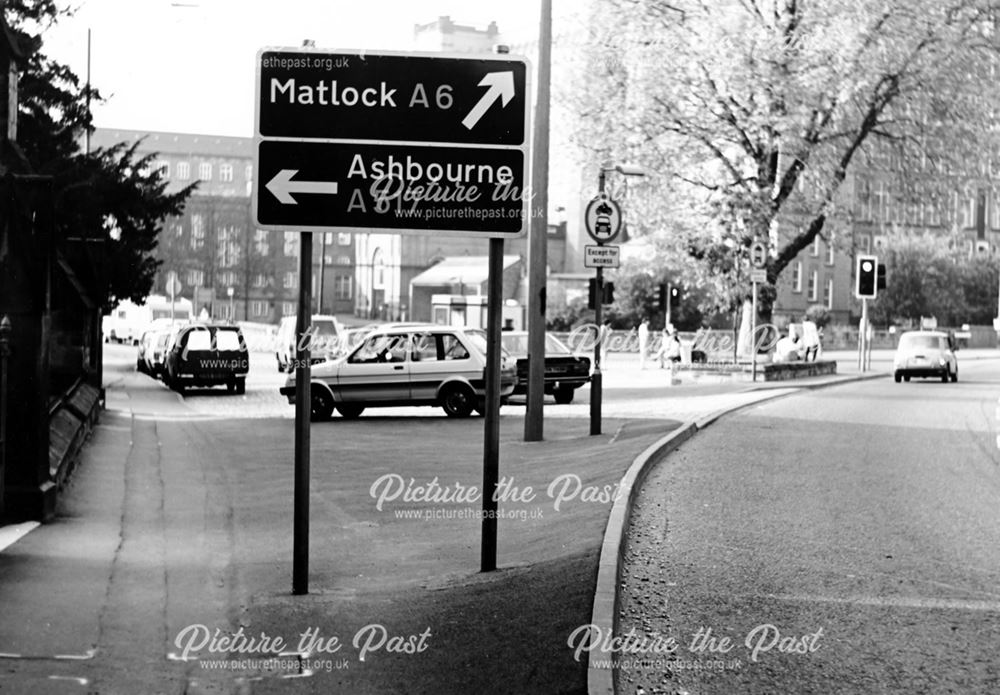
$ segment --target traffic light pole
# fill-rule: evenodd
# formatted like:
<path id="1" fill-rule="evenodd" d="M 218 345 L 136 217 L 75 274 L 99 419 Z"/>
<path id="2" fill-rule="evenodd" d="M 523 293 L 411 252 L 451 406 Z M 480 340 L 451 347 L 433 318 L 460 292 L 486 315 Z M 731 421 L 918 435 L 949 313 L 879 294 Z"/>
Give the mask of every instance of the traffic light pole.
<path id="1" fill-rule="evenodd" d="M 752 281 L 752 303 L 751 326 L 751 347 L 752 381 L 756 383 L 757 371 L 757 313 L 758 287 L 758 282 Z"/>
<path id="2" fill-rule="evenodd" d="M 603 335 L 602 313 L 603 297 L 603 271 L 602 267 L 597 267 L 595 285 L 595 313 L 596 337 L 594 351 L 594 368 L 591 381 L 590 416 L 590 435 L 596 435 L 601 434 L 602 387 L 601 354 Z"/>
<path id="3" fill-rule="evenodd" d="M 868 341 L 868 320 L 868 309 L 867 298 L 862 298 L 862 314 L 860 336 L 859 346 L 860 350 L 859 355 L 859 370 L 863 372 L 868 370 L 869 364 Z"/>

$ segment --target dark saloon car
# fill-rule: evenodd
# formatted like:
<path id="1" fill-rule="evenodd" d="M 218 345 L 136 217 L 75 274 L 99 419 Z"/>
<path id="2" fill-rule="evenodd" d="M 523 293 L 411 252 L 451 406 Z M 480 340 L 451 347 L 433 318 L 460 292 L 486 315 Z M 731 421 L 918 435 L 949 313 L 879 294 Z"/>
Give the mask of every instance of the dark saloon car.
<path id="1" fill-rule="evenodd" d="M 567 404 L 573 401 L 575 390 L 590 382 L 590 361 L 588 357 L 576 355 L 569 347 L 549 333 L 545 335 L 544 393 L 553 395 L 558 404 Z M 502 346 L 516 359 L 517 383 L 514 394 L 526 394 L 528 381 L 528 333 L 520 331 L 506 331 L 501 333 Z"/>
<path id="2" fill-rule="evenodd" d="M 238 326 L 232 325 L 192 324 L 177 329 L 167 355 L 163 376 L 165 383 L 172 389 L 181 393 L 187 388 L 225 385 L 231 393 L 244 394 L 246 378 L 249 368 L 249 356 L 243 334 Z"/>

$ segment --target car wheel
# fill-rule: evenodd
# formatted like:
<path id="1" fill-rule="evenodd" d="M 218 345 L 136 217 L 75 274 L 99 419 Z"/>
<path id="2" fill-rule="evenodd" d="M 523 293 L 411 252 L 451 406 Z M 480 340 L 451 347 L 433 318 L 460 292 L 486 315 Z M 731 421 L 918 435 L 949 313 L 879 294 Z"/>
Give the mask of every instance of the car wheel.
<path id="1" fill-rule="evenodd" d="M 311 419 L 314 421 L 324 421 L 329 420 L 332 415 L 334 405 L 332 397 L 330 393 L 324 389 L 319 388 L 311 389 Z"/>
<path id="2" fill-rule="evenodd" d="M 556 388 L 553 395 L 557 404 L 568 404 L 573 401 L 575 392 L 573 388 L 566 387 Z"/>
<path id="3" fill-rule="evenodd" d="M 909 375 L 905 375 L 903 378 L 905 382 L 910 382 L 911 378 Z"/>
<path id="4" fill-rule="evenodd" d="M 337 404 L 336 408 L 343 418 L 348 419 L 358 419 L 364 410 L 364 406 L 356 404 L 342 404 Z"/>
<path id="5" fill-rule="evenodd" d="M 231 380 L 226 383 L 227 390 L 230 394 L 236 391 L 236 382 L 233 380 Z"/>
<path id="6" fill-rule="evenodd" d="M 942 383 L 948 383 L 950 379 L 950 370 L 946 369 L 941 378 Z"/>
<path id="7" fill-rule="evenodd" d="M 952 383 L 956 383 L 958 380 L 958 375 L 957 371 L 951 374 L 951 379 Z"/>
<path id="8" fill-rule="evenodd" d="M 236 395 L 241 395 L 245 394 L 246 390 L 246 378 L 237 378 L 235 384 Z"/>
<path id="9" fill-rule="evenodd" d="M 473 394 L 469 388 L 458 384 L 449 384 L 441 391 L 440 401 L 441 405 L 448 417 L 464 418 L 470 415 L 475 405 L 476 400 Z"/>
<path id="10" fill-rule="evenodd" d="M 894 375 L 894 381 L 899 384 L 902 380 L 902 376 L 899 372 L 895 372 Z"/>

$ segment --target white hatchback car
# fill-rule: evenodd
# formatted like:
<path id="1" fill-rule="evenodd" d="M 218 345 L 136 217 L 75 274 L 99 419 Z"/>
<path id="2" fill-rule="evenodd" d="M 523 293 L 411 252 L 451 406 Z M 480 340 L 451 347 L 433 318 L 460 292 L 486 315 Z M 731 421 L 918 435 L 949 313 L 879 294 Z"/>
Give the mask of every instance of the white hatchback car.
<path id="1" fill-rule="evenodd" d="M 946 333 L 938 331 L 910 331 L 901 335 L 894 360 L 894 379 L 897 383 L 902 380 L 909 381 L 911 377 L 938 377 L 944 382 L 958 382 L 958 364 L 952 340 Z"/>
<path id="2" fill-rule="evenodd" d="M 427 324 L 391 324 L 373 330 L 346 356 L 311 367 L 311 415 L 314 420 L 327 420 L 335 408 L 344 418 L 357 418 L 367 407 L 412 406 L 423 405 L 440 406 L 449 417 L 468 417 L 473 410 L 484 412 L 485 390 L 486 342 L 481 336 L 456 327 Z M 504 352 L 501 359 L 500 395 L 503 400 L 513 392 L 516 382 L 515 361 Z M 295 374 L 291 373 L 280 391 L 292 405 L 295 399 Z"/>

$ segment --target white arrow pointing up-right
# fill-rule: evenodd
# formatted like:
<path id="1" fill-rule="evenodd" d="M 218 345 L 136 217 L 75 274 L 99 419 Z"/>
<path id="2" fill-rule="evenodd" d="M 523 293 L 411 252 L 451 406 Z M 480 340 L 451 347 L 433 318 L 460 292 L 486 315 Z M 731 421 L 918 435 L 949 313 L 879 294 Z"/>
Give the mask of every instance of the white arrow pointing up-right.
<path id="1" fill-rule="evenodd" d="M 464 119 L 462 123 L 466 128 L 471 130 L 478 122 L 489 108 L 498 98 L 502 99 L 502 106 L 506 106 L 514 96 L 515 92 L 513 71 L 487 73 L 478 85 L 489 87 L 485 93 Z"/>

